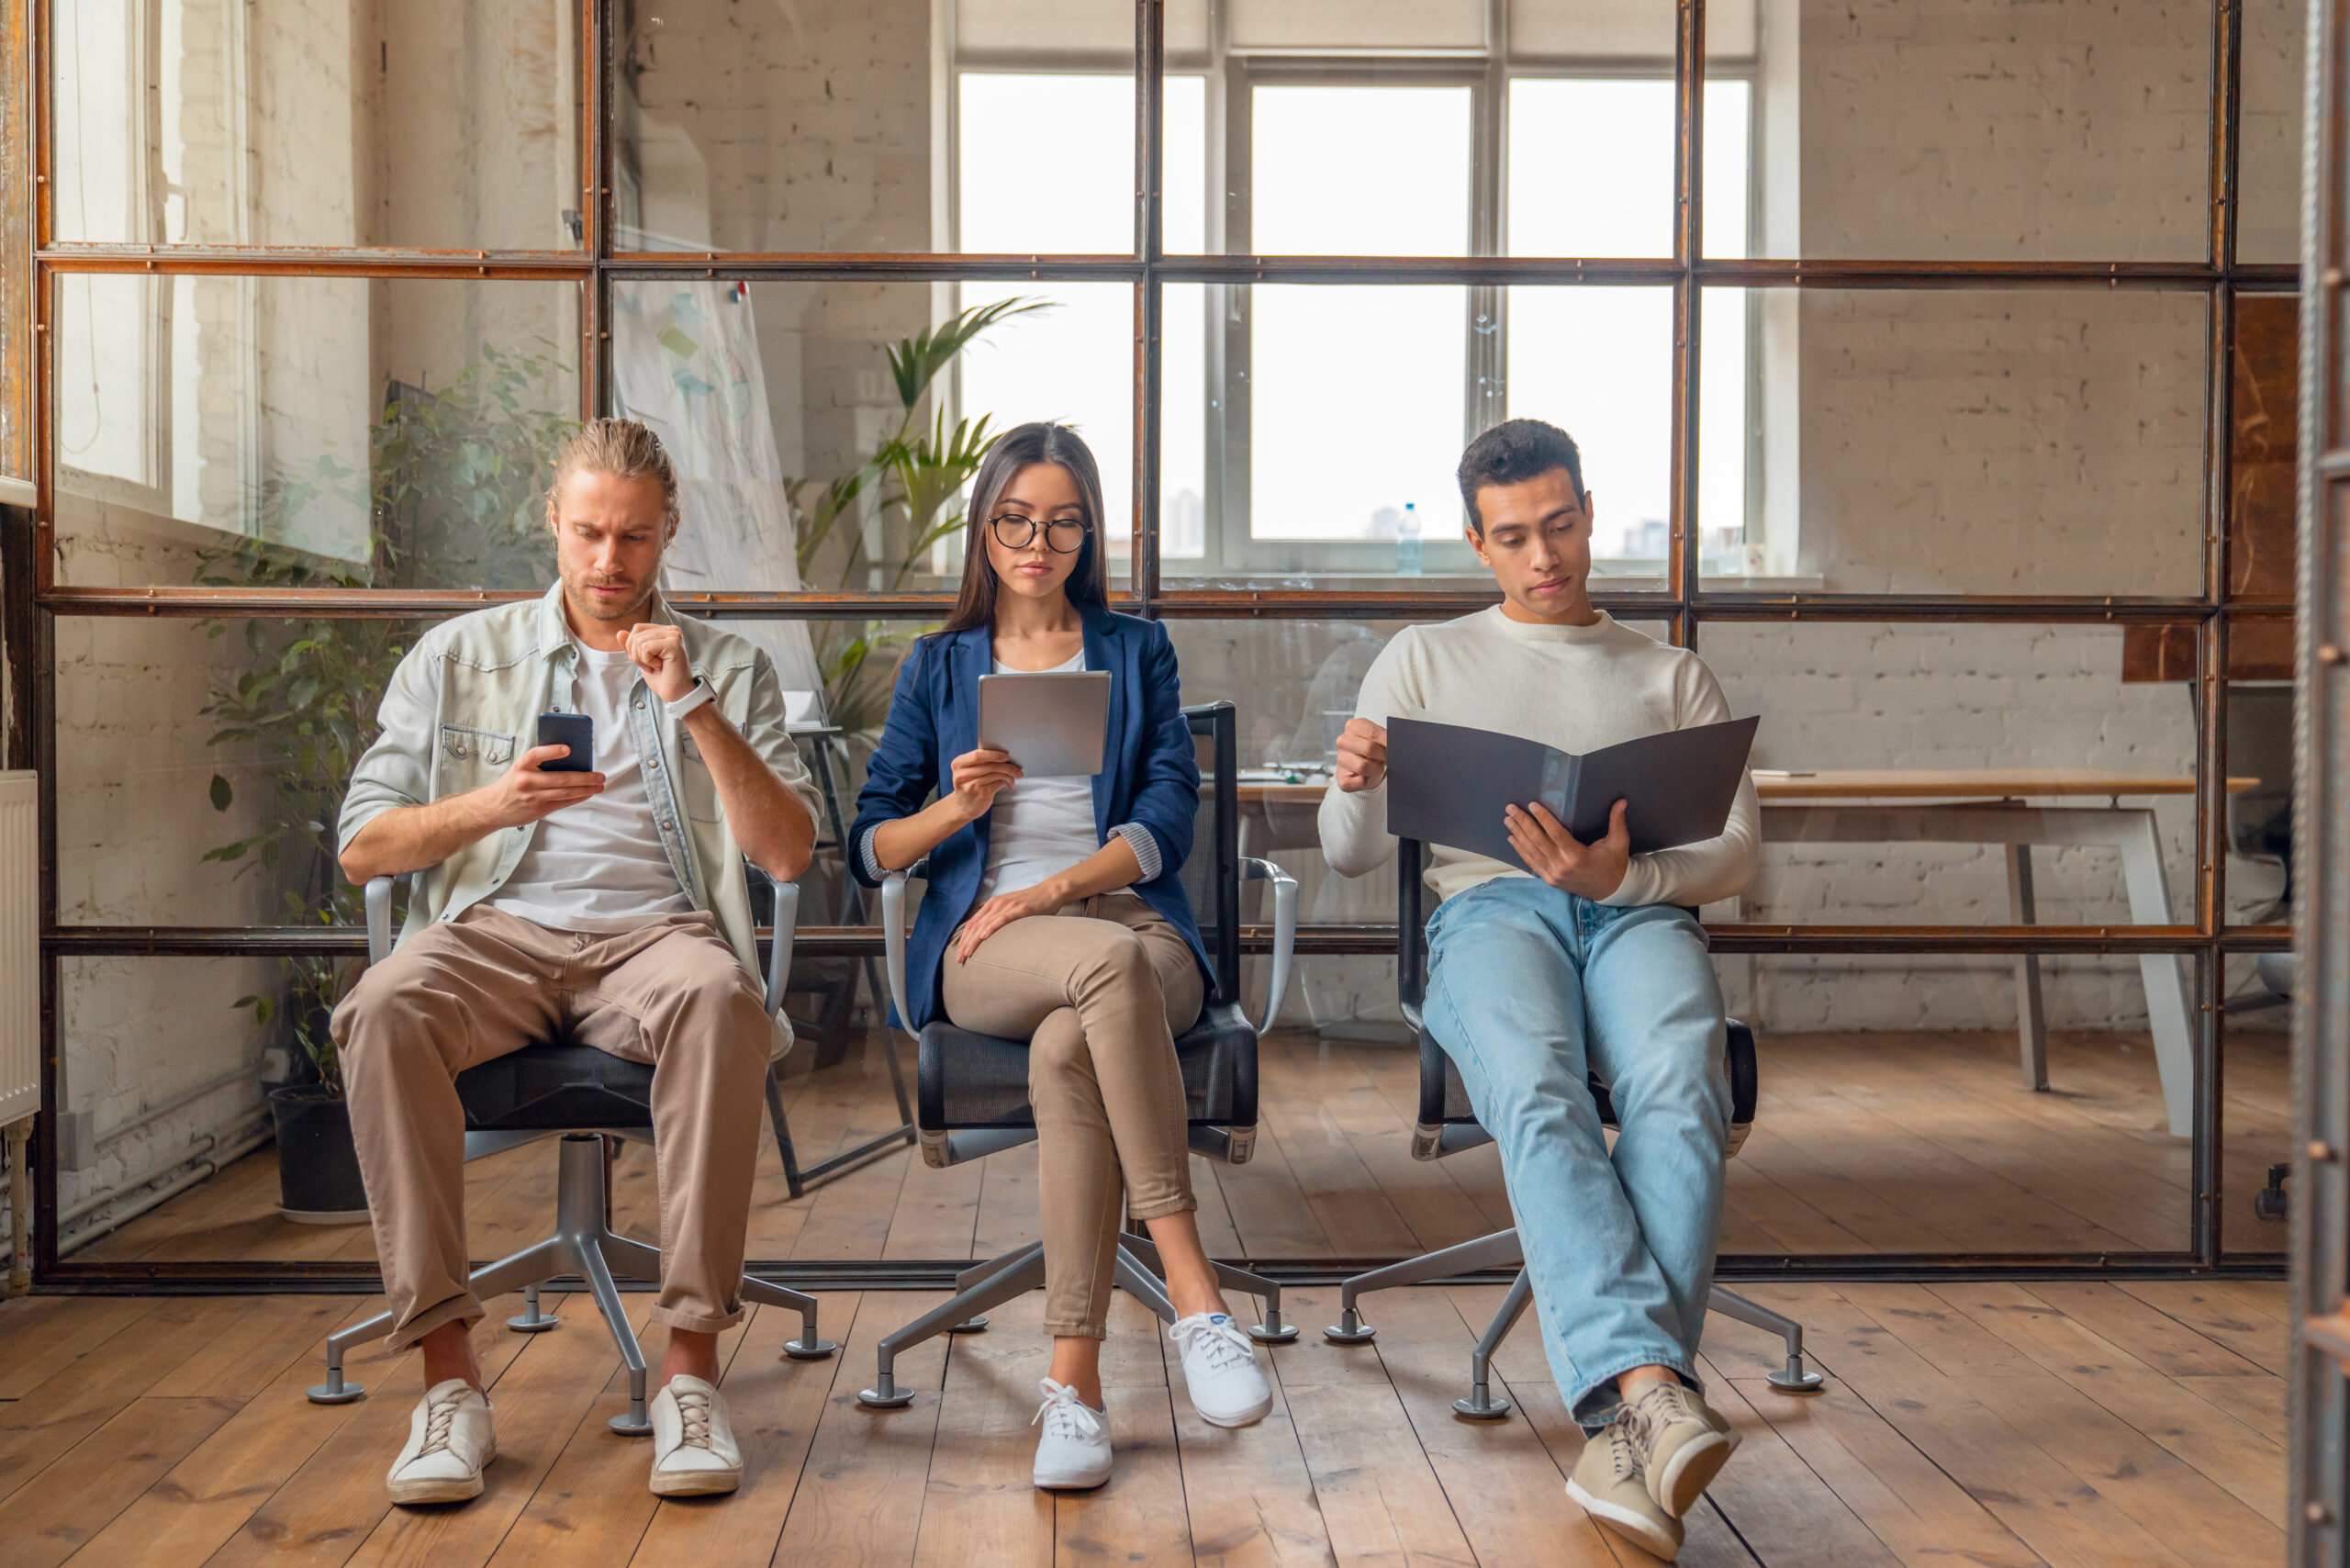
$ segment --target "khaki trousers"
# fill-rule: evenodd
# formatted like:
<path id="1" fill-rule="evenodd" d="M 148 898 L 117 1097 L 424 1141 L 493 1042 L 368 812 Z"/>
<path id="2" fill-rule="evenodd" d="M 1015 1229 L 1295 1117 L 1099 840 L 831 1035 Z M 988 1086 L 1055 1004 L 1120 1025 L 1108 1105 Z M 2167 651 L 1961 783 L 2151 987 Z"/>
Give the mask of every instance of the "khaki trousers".
<path id="1" fill-rule="evenodd" d="M 706 912 L 672 915 L 624 934 L 563 933 L 481 905 L 453 921 L 432 924 L 364 975 L 331 1015 L 393 1326 L 386 1345 L 397 1351 L 449 1320 L 476 1321 L 484 1309 L 469 1290 L 464 1210 L 464 1114 L 453 1082 L 459 1071 L 558 1035 L 655 1069 L 651 1090 L 664 1277 L 653 1320 L 674 1327 L 715 1332 L 742 1320 L 739 1290 L 767 1074 L 777 1037 L 760 990 Z"/>
<path id="2" fill-rule="evenodd" d="M 1113 892 L 1064 906 L 1058 914 L 1015 919 L 984 941 L 967 962 L 958 963 L 951 937 L 944 963 L 941 998 L 951 1021 L 976 1033 L 1029 1040 L 1029 1083 L 1039 1147 L 1039 1201 L 1046 1274 L 1046 1332 L 1058 1337 L 1104 1338 L 1124 1194 L 1125 1212 L 1145 1220 L 1197 1208 L 1189 1180 L 1186 1103 L 1172 1038 L 1198 1017 L 1205 986 L 1197 961 L 1179 933 L 1136 895 Z"/>

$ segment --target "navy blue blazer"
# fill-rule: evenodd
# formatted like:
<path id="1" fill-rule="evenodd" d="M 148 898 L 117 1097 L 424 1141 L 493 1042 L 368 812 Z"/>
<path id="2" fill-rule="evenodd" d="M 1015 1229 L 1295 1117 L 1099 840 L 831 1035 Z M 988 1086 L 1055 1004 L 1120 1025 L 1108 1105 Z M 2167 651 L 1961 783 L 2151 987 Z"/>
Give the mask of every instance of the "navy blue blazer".
<path id="1" fill-rule="evenodd" d="M 1114 829 L 1132 823 L 1146 829 L 1158 850 L 1158 873 L 1131 889 L 1183 935 L 1214 991 L 1213 972 L 1180 875 L 1193 838 L 1200 784 L 1192 737 L 1181 709 L 1176 656 L 1165 630 L 1157 622 L 1097 609 L 1083 611 L 1084 667 L 1112 674 L 1103 770 L 1091 780 L 1097 834 L 1103 844 Z M 977 746 L 978 678 L 993 670 L 991 630 L 983 626 L 919 641 L 901 668 L 882 736 L 871 758 L 850 835 L 852 869 L 867 886 L 878 885 L 870 836 L 878 826 L 911 815 L 953 789 L 951 761 Z M 917 1030 L 940 1016 L 939 980 L 949 935 L 975 908 L 988 855 L 990 818 L 984 815 L 946 837 L 930 852 L 927 882 L 908 948 L 907 1001 L 916 1016 L 903 1025 Z"/>

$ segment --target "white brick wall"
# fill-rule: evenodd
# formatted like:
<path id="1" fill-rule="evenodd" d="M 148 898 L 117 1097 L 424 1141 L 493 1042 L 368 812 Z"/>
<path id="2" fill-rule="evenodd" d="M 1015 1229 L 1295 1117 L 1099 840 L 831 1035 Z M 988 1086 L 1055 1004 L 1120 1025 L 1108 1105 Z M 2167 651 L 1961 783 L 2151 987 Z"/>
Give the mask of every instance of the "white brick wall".
<path id="1" fill-rule="evenodd" d="M 1801 0 L 1802 253 L 1820 257 L 1980 256 L 2005 259 L 2200 259 L 2205 248 L 2210 6 L 2170 0 Z"/>
<path id="2" fill-rule="evenodd" d="M 636 47 L 634 140 L 624 133 L 621 144 L 645 150 L 643 225 L 677 241 L 753 251 L 875 251 L 930 249 L 931 207 L 930 0 L 878 0 L 861 5 L 774 5 L 736 0 L 686 0 L 659 6 L 657 24 L 643 10 Z M 698 192 L 680 188 L 688 178 L 703 183 Z"/>
<path id="3" fill-rule="evenodd" d="M 1836 592 L 2193 595 L 2200 590 L 2206 309 L 2200 295 L 2083 291 L 1807 291 L 1803 293 L 1796 406 L 1765 403 L 1764 420 L 1800 420 L 1800 568 Z"/>

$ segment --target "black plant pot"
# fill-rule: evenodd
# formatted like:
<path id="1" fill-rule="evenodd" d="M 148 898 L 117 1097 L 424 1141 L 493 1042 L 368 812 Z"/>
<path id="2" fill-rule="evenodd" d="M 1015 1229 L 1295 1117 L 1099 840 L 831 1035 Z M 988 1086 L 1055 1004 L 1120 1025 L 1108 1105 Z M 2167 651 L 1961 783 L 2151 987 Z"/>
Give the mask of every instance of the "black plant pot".
<path id="1" fill-rule="evenodd" d="M 369 1215 L 346 1103 L 314 1084 L 279 1087 L 269 1092 L 277 1141 L 282 1216 L 297 1223 L 331 1225 L 364 1223 Z"/>

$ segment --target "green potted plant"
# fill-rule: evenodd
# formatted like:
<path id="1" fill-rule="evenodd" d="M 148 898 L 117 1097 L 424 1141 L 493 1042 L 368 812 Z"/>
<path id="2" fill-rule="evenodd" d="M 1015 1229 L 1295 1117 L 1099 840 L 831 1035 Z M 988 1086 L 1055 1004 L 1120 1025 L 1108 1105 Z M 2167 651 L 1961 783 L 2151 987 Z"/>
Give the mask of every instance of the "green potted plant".
<path id="1" fill-rule="evenodd" d="M 273 477 L 261 495 L 262 537 L 239 539 L 207 558 L 198 580 L 207 585 L 270 588 L 415 586 L 420 577 L 493 587 L 534 586 L 544 566 L 540 527 L 543 464 L 577 422 L 544 412 L 563 367 L 550 358 L 487 349 L 447 386 L 432 393 L 395 385 L 373 427 L 366 479 L 330 454 L 307 475 Z M 207 851 L 202 859 L 275 881 L 283 924 L 347 928 L 364 924 L 363 893 L 341 877 L 334 824 L 354 763 L 375 738 L 379 700 L 417 628 L 390 621 L 322 618 L 282 622 L 243 622 L 244 668 L 214 689 L 203 712 L 218 722 L 210 745 L 236 748 L 265 778 L 268 800 L 255 831 Z M 278 1141 L 282 1214 L 299 1222 L 355 1223 L 367 1215 L 329 1015 L 364 963 L 307 956 L 282 958 L 279 988 L 239 1000 L 286 1049 L 292 1070 L 269 1094 Z M 365 505 L 370 525 L 365 562 L 329 561 L 283 543 L 320 501 Z M 217 772 L 208 783 L 211 804 L 224 813 L 237 803 L 230 779 Z M 213 622 L 208 634 L 225 636 L 228 623 Z"/>

